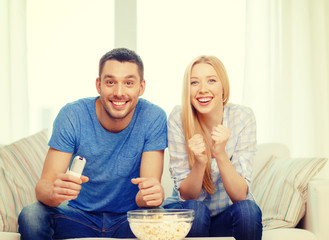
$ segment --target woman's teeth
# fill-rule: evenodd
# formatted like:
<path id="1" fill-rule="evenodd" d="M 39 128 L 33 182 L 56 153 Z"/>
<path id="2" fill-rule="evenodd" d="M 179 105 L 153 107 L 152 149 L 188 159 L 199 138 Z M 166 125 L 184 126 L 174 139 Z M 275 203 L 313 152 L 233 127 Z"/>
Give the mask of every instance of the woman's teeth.
<path id="1" fill-rule="evenodd" d="M 213 98 L 208 97 L 210 98 L 199 98 L 198 101 L 201 102 L 207 102 L 211 100 Z"/>

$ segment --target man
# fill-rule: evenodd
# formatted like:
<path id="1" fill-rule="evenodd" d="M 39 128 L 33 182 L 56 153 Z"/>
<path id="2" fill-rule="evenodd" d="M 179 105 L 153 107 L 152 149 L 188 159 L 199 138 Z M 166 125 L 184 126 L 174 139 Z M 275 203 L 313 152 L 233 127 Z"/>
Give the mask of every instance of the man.
<path id="1" fill-rule="evenodd" d="M 145 92 L 145 81 L 143 75 L 143 63 L 139 56 L 131 50 L 120 48 L 107 53 L 100 59 L 99 68 L 99 76 L 96 80 L 96 87 L 100 96 L 93 98 L 86 98 L 68 104 L 61 109 L 54 123 L 53 131 L 49 144 L 49 150 L 46 157 L 41 177 L 36 186 L 36 195 L 38 202 L 24 208 L 19 217 L 19 230 L 22 240 L 54 239 L 88 237 L 134 237 L 129 227 L 126 216 L 127 211 L 139 208 L 160 206 L 164 199 L 164 191 L 160 182 L 163 166 L 163 158 L 164 150 L 167 146 L 166 114 L 162 109 L 139 97 Z M 78 155 L 87 159 L 83 174 L 80 178 L 66 173 L 72 159 Z M 68 205 L 62 202 L 69 200 Z"/>

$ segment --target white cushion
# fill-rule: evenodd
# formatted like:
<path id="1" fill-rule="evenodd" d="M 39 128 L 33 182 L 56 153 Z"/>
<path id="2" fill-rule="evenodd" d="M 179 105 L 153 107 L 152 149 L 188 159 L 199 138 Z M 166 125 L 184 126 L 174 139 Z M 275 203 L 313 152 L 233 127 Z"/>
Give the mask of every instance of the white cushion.
<path id="1" fill-rule="evenodd" d="M 19 233 L 7 232 L 0 232 L 0 240 L 20 240 L 20 235 Z"/>
<path id="2" fill-rule="evenodd" d="M 318 240 L 327 240 L 329 235 L 329 227 L 328 223 L 329 209 L 329 179 L 312 179 L 309 184 L 308 194 L 307 209 L 307 213 L 303 223 L 302 227 L 316 233 Z"/>
<path id="3" fill-rule="evenodd" d="M 303 229 L 291 228 L 279 228 L 281 229 L 276 229 L 264 231 L 263 234 L 262 240 L 317 240 L 316 236 L 311 232 Z"/>
<path id="4" fill-rule="evenodd" d="M 278 158 L 273 156 L 258 173 L 251 185 L 251 190 L 258 204 L 262 211 L 263 217 L 263 224 L 264 230 L 272 229 L 282 227 L 295 227 L 298 223 L 305 213 L 305 206 L 307 198 L 307 189 L 309 180 L 319 172 L 326 163 L 328 159 L 324 158 Z"/>
<path id="5" fill-rule="evenodd" d="M 7 232 L 17 232 L 18 225 L 17 220 L 19 214 L 23 207 L 35 201 L 36 201 L 35 192 L 34 190 L 36 183 L 40 177 L 44 161 L 48 148 L 47 144 L 48 140 L 47 130 L 43 130 L 38 133 L 15 142 L 7 146 L 0 147 L 0 219 L 3 219 L 0 223 L 0 231 Z"/>

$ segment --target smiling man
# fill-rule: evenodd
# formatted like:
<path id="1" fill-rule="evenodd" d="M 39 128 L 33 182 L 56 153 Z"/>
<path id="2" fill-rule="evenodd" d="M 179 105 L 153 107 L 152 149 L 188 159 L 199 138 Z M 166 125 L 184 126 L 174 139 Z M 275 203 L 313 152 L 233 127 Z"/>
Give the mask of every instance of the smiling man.
<path id="1" fill-rule="evenodd" d="M 54 239 L 92 237 L 106 237 L 129 238 L 133 237 L 126 216 L 127 211 L 140 208 L 160 206 L 164 199 L 164 190 L 160 183 L 163 167 L 163 156 L 164 150 L 167 146 L 167 137 L 166 114 L 162 109 L 146 100 L 141 98 L 145 89 L 144 70 L 141 58 L 133 51 L 123 48 L 119 48 L 106 53 L 99 61 L 99 75 L 96 81 L 96 86 L 99 96 L 81 99 L 68 104 L 61 109 L 54 123 L 53 131 L 49 144 L 49 150 L 46 157 L 41 177 L 37 184 L 36 189 L 37 202 L 24 208 L 19 217 L 19 230 L 22 240 Z M 67 170 L 75 156 L 83 156 L 87 161 L 81 178 L 67 174 Z"/>

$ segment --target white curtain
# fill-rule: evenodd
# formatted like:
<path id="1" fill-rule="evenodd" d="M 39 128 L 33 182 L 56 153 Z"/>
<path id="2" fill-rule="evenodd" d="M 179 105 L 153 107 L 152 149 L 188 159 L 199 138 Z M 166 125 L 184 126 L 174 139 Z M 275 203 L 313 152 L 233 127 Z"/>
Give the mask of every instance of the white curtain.
<path id="1" fill-rule="evenodd" d="M 24 136 L 28 133 L 28 106 L 28 92 L 26 50 L 26 0 L 0 0 L 0 107 L 1 111 L 0 124 L 0 144 L 5 144 L 18 139 Z"/>
<path id="2" fill-rule="evenodd" d="M 325 0 L 247 0 L 246 39 L 246 66 L 243 103 L 252 107 L 256 114 L 258 129 L 258 142 L 282 142 L 290 147 L 292 156 L 299 157 L 321 156 L 329 157 L 329 15 L 329 1 Z"/>

